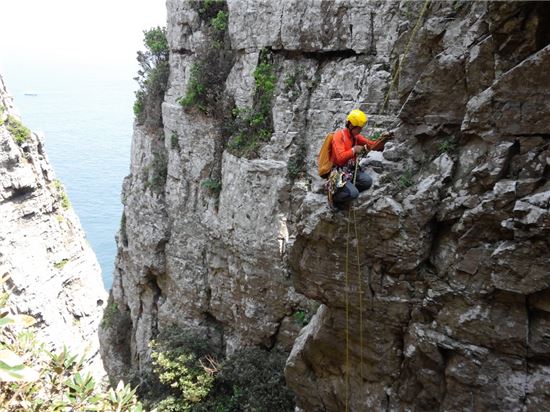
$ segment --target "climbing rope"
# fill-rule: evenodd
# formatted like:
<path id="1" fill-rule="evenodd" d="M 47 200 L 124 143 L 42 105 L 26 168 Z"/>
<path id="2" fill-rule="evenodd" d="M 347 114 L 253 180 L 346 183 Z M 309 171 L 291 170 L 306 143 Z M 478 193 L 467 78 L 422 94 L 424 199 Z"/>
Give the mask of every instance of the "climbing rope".
<path id="1" fill-rule="evenodd" d="M 353 212 L 353 219 L 356 248 L 356 257 L 359 307 L 360 335 L 360 370 L 361 384 L 364 380 L 363 371 L 363 311 L 362 303 L 363 299 L 361 270 L 360 259 L 360 251 L 355 208 L 351 204 L 348 215 L 346 242 L 345 275 L 345 283 L 346 325 L 346 331 L 345 380 L 345 411 L 348 412 L 349 404 L 350 388 L 349 341 L 349 322 L 350 318 L 349 301 L 349 252 L 351 217 Z M 403 55 L 393 76 L 382 106 L 380 110 L 381 115 L 384 111 L 389 101 L 390 96 L 396 84 L 401 72 L 402 67 L 404 67 L 407 59 L 410 47 L 428 7 L 430 0 L 425 0 L 414 27 L 406 45 Z M 359 159 L 356 159 L 353 180 L 355 186 L 358 171 Z M 371 288 L 371 304 L 374 296 Z M 376 128 L 376 121 L 373 127 Z"/>

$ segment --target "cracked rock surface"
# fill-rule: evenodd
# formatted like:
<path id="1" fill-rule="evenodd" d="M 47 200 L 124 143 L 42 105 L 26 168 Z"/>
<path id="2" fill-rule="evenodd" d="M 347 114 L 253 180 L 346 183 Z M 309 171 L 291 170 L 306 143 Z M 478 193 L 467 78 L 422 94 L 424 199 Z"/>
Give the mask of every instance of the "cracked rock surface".
<path id="1" fill-rule="evenodd" d="M 18 145 L 9 128 L 10 119 L 20 119 L 3 80 L 0 75 L 0 276 L 8 279 L 5 284 L 10 296 L 7 306 L 17 313 L 32 315 L 36 320 L 37 338 L 52 350 L 62 350 L 66 345 L 73 353 L 83 355 L 85 349 L 93 371 L 98 376 L 105 375 L 99 353 L 98 327 L 107 299 L 102 280 L 100 268 L 95 255 L 87 242 L 79 221 L 71 206 L 67 204 L 63 187 L 56 179 L 45 152 L 43 137 L 31 132 L 25 141 Z"/>
<path id="2" fill-rule="evenodd" d="M 254 103 L 254 75 L 262 48 L 268 48 L 277 80 L 272 106 L 273 132 L 256 157 L 246 158 L 231 154 L 223 144 L 223 126 L 215 115 L 181 108 L 177 100 L 186 94 L 192 68 L 205 44 L 207 25 L 192 2 L 168 0 L 168 34 L 171 51 L 169 87 L 162 103 L 162 129 L 135 126 L 130 173 L 123 184 L 124 222 L 118 237 L 119 255 L 111 299 L 118 307 L 117 326 L 104 330 L 104 351 L 114 376 L 128 369 L 147 369 L 149 361 L 148 341 L 170 323 L 201 331 L 208 338 L 221 342 L 228 354 L 248 345 L 291 350 L 286 369 L 287 385 L 296 393 L 298 406 L 307 411 L 365 410 L 544 410 L 548 408 L 550 309 L 549 279 L 549 100 L 550 8 L 543 2 L 431 2 L 419 20 L 423 2 L 285 1 L 281 2 L 227 1 L 232 59 L 223 92 L 241 109 Z M 358 106 L 367 112 L 372 126 L 393 129 L 395 137 L 382 153 L 371 153 L 363 162 L 374 181 L 374 187 L 359 197 L 351 214 L 329 212 L 316 171 L 315 157 L 327 132 L 343 126 L 343 115 Z M 315 317 L 299 332 L 292 314 L 317 306 Z M 290 177 L 288 164 L 305 146 L 303 173 Z M 166 168 L 166 181 L 152 188 L 151 179 L 159 163 Z M 202 183 L 213 176 L 219 176 L 220 194 L 215 196 Z M 351 240 L 347 283 L 345 261 L 348 226 Z M 405 61 L 394 87 L 389 89 L 399 61 Z M 409 41 L 418 20 L 416 38 Z"/>

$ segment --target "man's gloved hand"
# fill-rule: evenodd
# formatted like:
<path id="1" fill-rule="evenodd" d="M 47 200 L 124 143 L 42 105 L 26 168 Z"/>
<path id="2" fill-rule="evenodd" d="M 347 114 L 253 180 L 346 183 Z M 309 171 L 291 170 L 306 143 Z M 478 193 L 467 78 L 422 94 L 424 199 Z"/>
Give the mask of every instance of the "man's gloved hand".
<path id="1" fill-rule="evenodd" d="M 362 145 L 357 145 L 353 147 L 353 150 L 354 154 L 359 154 L 365 151 L 365 147 Z"/>

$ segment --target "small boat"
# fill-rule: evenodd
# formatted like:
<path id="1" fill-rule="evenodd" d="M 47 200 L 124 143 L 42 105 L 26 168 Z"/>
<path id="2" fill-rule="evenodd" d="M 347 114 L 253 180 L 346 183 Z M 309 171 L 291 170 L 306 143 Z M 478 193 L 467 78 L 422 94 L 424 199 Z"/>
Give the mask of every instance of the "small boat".
<path id="1" fill-rule="evenodd" d="M 36 96 L 39 94 L 35 92 L 25 92 L 24 95 L 27 96 Z"/>

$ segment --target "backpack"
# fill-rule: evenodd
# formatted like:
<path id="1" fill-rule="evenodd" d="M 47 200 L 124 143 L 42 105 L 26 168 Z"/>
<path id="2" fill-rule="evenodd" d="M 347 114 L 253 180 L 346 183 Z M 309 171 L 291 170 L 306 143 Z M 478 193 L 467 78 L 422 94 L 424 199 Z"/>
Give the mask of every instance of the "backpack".
<path id="1" fill-rule="evenodd" d="M 319 152 L 318 157 L 318 175 L 326 179 L 329 175 L 332 169 L 333 165 L 331 159 L 332 139 L 333 141 L 334 132 L 328 133 Z"/>

